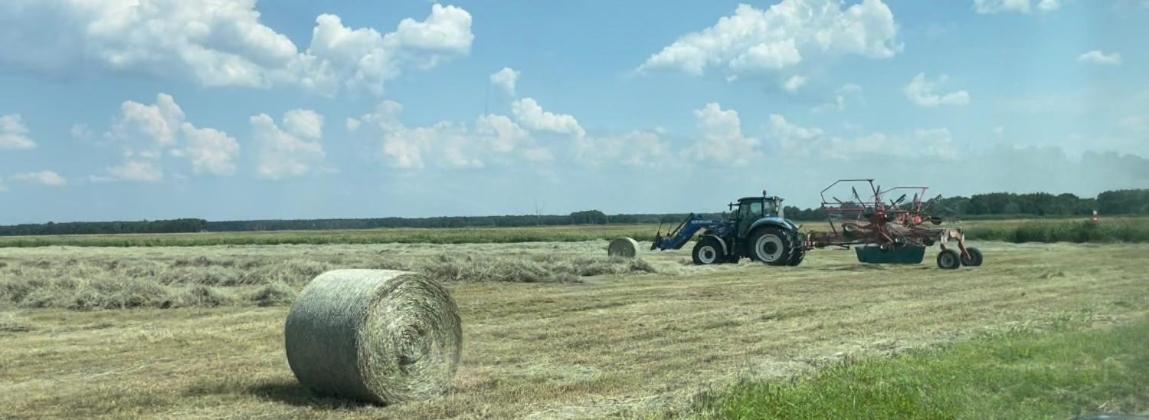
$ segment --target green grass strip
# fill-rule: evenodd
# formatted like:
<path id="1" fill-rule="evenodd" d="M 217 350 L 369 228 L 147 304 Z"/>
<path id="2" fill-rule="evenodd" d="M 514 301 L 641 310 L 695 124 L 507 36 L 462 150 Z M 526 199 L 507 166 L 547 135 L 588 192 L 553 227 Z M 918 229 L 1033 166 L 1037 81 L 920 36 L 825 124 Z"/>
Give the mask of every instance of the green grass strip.
<path id="1" fill-rule="evenodd" d="M 951 419 L 990 419 L 1067 418 L 1105 413 L 1149 414 L 1149 319 L 1105 330 L 1067 331 L 1038 335 L 1034 333 L 1011 333 L 957 344 L 938 350 L 912 352 L 895 358 L 875 358 L 828 367 L 809 377 L 787 383 L 743 382 L 726 391 L 701 396 L 694 407 L 698 416 L 717 418 L 759 419 L 764 418 L 806 419 L 846 418 Z"/>

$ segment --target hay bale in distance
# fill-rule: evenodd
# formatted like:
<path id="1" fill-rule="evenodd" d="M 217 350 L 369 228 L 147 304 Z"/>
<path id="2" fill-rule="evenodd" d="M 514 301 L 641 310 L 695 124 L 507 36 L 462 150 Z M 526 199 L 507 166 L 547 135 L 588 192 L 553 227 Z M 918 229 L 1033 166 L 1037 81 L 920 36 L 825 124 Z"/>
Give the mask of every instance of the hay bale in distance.
<path id="1" fill-rule="evenodd" d="M 637 254 L 639 245 L 634 239 L 627 237 L 616 239 L 611 241 L 608 246 L 608 255 L 614 257 L 634 258 Z"/>
<path id="2" fill-rule="evenodd" d="M 389 270 L 334 270 L 319 275 L 308 284 L 293 304 L 285 324 L 285 346 L 289 365 L 300 383 L 318 393 L 382 404 L 424 399 L 443 394 L 452 383 L 460 357 L 462 342 L 461 323 L 456 305 L 445 288 L 419 274 Z"/>

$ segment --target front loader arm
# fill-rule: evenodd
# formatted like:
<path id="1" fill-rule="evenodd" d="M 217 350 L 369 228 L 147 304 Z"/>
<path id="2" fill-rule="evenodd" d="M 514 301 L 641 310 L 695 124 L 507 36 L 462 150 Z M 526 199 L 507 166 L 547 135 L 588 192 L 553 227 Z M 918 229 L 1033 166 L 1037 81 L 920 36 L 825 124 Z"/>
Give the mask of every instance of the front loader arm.
<path id="1" fill-rule="evenodd" d="M 697 232 L 703 229 L 713 227 L 720 223 L 716 221 L 704 219 L 700 216 L 692 213 L 673 230 L 667 233 L 664 238 L 660 232 L 656 237 L 651 248 L 653 250 L 660 250 L 681 249 L 688 242 L 692 239 Z"/>

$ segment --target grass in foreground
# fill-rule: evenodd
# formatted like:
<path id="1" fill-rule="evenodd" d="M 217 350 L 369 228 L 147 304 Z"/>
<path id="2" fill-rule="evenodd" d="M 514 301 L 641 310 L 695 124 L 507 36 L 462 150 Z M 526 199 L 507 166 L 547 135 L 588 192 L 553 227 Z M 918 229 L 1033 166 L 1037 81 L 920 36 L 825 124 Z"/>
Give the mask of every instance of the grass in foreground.
<path id="1" fill-rule="evenodd" d="M 723 418 L 930 418 L 1068 418 L 1072 416 L 1119 413 L 1130 414 L 1149 412 L 1149 318 L 1134 323 L 1105 330 L 1067 331 L 1042 335 L 1035 333 L 1001 333 L 934 351 L 919 351 L 891 359 L 875 358 L 855 363 L 842 363 L 822 370 L 814 376 L 787 384 L 764 382 L 742 382 L 725 393 L 704 395 L 695 406 L 701 415 Z"/>

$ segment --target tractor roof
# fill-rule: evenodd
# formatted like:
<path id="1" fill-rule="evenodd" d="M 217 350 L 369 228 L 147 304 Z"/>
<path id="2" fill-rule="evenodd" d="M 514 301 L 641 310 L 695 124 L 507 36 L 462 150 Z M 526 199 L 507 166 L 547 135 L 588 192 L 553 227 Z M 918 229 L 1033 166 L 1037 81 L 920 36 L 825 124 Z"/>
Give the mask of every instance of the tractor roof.
<path id="1" fill-rule="evenodd" d="M 768 200 L 775 200 L 780 201 L 784 200 L 780 197 L 774 196 L 769 196 L 765 197 L 761 196 L 755 196 L 751 197 L 743 197 L 738 200 L 739 202 L 752 201 L 758 201 L 764 198 Z"/>

